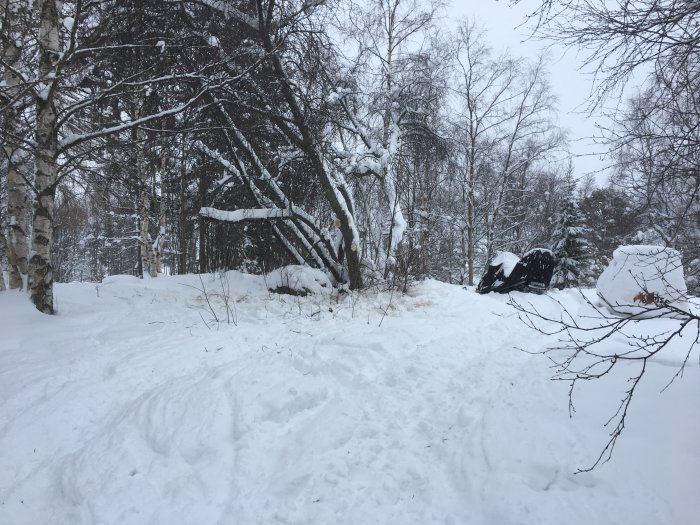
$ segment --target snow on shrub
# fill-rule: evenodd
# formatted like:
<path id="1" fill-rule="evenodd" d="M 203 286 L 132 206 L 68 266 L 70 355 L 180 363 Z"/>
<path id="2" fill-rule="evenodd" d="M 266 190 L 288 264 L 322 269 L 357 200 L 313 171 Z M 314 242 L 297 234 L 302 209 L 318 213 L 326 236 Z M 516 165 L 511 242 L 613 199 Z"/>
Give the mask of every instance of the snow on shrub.
<path id="1" fill-rule="evenodd" d="M 657 316 L 660 311 L 656 308 L 660 300 L 669 302 L 674 306 L 683 308 L 687 292 L 680 253 L 675 250 L 659 246 L 633 245 L 631 246 L 621 246 L 614 252 L 612 261 L 599 277 L 596 288 L 599 296 L 613 313 L 645 317 L 645 313 Z"/>
<path id="2" fill-rule="evenodd" d="M 305 296 L 309 294 L 321 293 L 325 290 L 330 290 L 332 285 L 327 275 L 321 270 L 306 266 L 296 265 L 290 265 L 275 270 L 268 274 L 266 278 L 269 290 L 275 293 L 283 293 L 287 294 Z"/>

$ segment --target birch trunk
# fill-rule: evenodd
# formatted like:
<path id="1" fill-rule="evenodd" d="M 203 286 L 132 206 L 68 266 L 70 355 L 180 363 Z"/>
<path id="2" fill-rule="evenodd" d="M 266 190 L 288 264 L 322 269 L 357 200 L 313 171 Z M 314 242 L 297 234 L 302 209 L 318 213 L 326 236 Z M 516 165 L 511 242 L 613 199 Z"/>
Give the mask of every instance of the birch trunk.
<path id="1" fill-rule="evenodd" d="M 208 268 L 207 253 L 207 248 L 206 223 L 204 218 L 200 215 L 198 219 L 198 233 L 199 241 L 198 245 L 199 273 L 206 273 Z M 204 207 L 207 201 L 206 197 L 207 197 L 208 190 L 206 178 L 204 174 L 201 174 L 199 178 L 199 202 L 200 208 Z"/>
<path id="2" fill-rule="evenodd" d="M 387 279 L 395 267 L 395 253 L 403 236 L 404 220 L 396 191 L 395 176 L 393 165 L 394 160 L 391 152 L 382 163 L 381 183 L 382 191 L 385 197 L 388 211 L 390 218 L 389 223 L 388 240 L 385 258 L 383 262 L 384 270 L 384 278 Z M 387 22 L 387 44 L 385 60 L 386 107 L 383 112 L 383 122 L 382 145 L 385 154 L 392 149 L 391 140 L 391 126 L 396 120 L 393 114 L 394 110 L 393 56 L 395 47 L 396 16 L 400 1 L 396 1 L 390 6 L 389 18 Z"/>
<path id="3" fill-rule="evenodd" d="M 6 290 L 4 278 L 4 275 L 1 264 L 0 266 L 0 292 L 4 291 Z M 1 229 L 0 230 L 0 248 L 4 249 L 7 253 L 7 243 L 4 235 Z"/>
<path id="4" fill-rule="evenodd" d="M 149 214 L 150 202 L 148 189 L 144 185 L 142 179 L 141 190 L 141 196 L 139 209 L 140 223 L 140 249 L 142 273 L 140 277 L 142 278 L 147 274 L 152 275 L 151 263 L 152 251 L 149 236 Z"/>
<path id="5" fill-rule="evenodd" d="M 470 151 L 468 171 L 469 169 L 467 193 L 467 258 L 468 272 L 467 281 L 469 286 L 474 286 L 475 231 L 474 233 L 475 213 L 474 201 L 475 199 L 474 190 L 476 182 L 476 171 L 475 164 L 476 160 L 474 154 L 476 145 L 473 142 Z"/>
<path id="6" fill-rule="evenodd" d="M 181 164 L 180 185 L 180 203 L 178 231 L 179 238 L 178 245 L 179 254 L 178 255 L 178 274 L 187 274 L 187 268 L 188 241 L 186 232 L 187 224 L 187 204 L 186 200 L 187 178 L 187 158 L 183 153 L 183 159 Z"/>
<path id="7" fill-rule="evenodd" d="M 166 239 L 165 238 L 165 219 L 164 215 L 161 215 L 159 229 L 159 233 L 153 245 L 154 259 L 154 271 L 155 275 L 151 275 L 154 277 L 158 275 L 157 274 L 162 272 L 161 261 Z"/>
<path id="8" fill-rule="evenodd" d="M 56 0 L 41 0 L 36 4 L 39 14 L 39 74 L 36 101 L 36 170 L 35 181 L 36 197 L 33 220 L 32 254 L 28 267 L 29 286 L 31 299 L 37 309 L 44 313 L 53 314 L 53 277 L 51 257 L 53 234 L 53 211 L 57 170 L 57 121 L 54 101 L 56 81 L 55 75 L 57 63 L 60 55 L 59 40 L 59 22 L 60 2 Z"/>
<path id="9" fill-rule="evenodd" d="M 8 0 L 1 0 L 0 7 L 6 16 L 3 20 L 2 42 L 3 46 L 2 61 L 6 65 L 3 78 L 6 87 L 5 92 L 12 102 L 5 108 L 5 131 L 3 141 L 4 154 L 8 160 L 7 182 L 8 200 L 7 204 L 8 228 L 8 237 L 5 243 L 9 265 L 8 272 L 10 289 L 23 289 L 28 271 L 27 238 L 25 229 L 27 218 L 27 192 L 26 177 L 29 172 L 27 154 L 20 148 L 20 137 L 24 135 L 20 119 L 21 115 L 21 100 L 18 100 L 22 81 L 14 71 L 20 70 L 21 52 L 11 28 L 20 23 L 13 15 L 15 9 L 8 9 Z"/>
<path id="10" fill-rule="evenodd" d="M 151 203 L 147 172 L 145 164 L 144 143 L 143 131 L 136 127 L 134 134 L 139 143 L 137 148 L 137 176 L 139 183 L 140 194 L 139 205 L 140 231 L 139 236 L 141 271 L 139 278 L 143 278 L 147 274 L 153 278 L 155 275 L 155 261 L 149 233 L 150 219 L 149 221 Z M 137 111 L 137 118 L 141 117 L 142 100 Z"/>

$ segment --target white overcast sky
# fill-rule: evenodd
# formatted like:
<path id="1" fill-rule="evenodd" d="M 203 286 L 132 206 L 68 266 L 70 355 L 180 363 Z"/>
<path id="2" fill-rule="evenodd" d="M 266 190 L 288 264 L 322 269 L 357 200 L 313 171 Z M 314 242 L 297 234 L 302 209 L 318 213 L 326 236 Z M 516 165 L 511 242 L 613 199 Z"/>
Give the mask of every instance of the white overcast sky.
<path id="1" fill-rule="evenodd" d="M 574 50 L 567 50 L 559 47 L 549 50 L 549 66 L 551 85 L 558 99 L 560 126 L 568 131 L 571 152 L 575 155 L 574 159 L 577 178 L 589 172 L 599 172 L 596 178 L 601 182 L 607 177 L 604 171 L 605 163 L 601 155 L 605 150 L 605 146 L 595 143 L 589 138 L 596 134 L 595 122 L 604 123 L 600 114 L 590 116 L 587 111 L 586 103 L 590 96 L 591 78 L 579 69 L 581 61 Z M 473 17 L 487 32 L 487 40 L 496 51 L 507 47 L 513 56 L 534 58 L 548 44 L 528 38 L 529 34 L 527 28 L 522 26 L 527 13 L 534 10 L 538 0 L 525 0 L 517 6 L 511 8 L 506 0 L 452 0 L 447 9 L 448 24 L 452 24 L 463 17 Z"/>

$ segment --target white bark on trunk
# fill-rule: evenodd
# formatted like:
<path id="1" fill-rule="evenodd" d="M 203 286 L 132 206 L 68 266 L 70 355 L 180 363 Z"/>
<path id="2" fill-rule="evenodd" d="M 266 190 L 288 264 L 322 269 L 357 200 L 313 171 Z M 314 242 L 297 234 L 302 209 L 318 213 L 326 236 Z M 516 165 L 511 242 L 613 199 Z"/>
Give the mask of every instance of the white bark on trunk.
<path id="1" fill-rule="evenodd" d="M 4 291 L 6 290 L 4 278 L 4 274 L 1 264 L 0 267 L 0 292 Z M 7 243 L 4 235 L 1 229 L 0 230 L 0 248 L 5 249 L 3 250 L 7 251 Z"/>
<path id="2" fill-rule="evenodd" d="M 164 215 L 161 215 L 160 220 L 159 233 L 153 245 L 153 250 L 155 258 L 155 275 L 152 276 L 157 276 L 157 274 L 162 272 L 162 264 L 161 266 L 162 257 L 166 240 L 165 219 Z"/>
<path id="3" fill-rule="evenodd" d="M 147 275 L 155 278 L 155 258 L 153 253 L 152 244 L 149 233 L 150 219 L 149 221 L 151 204 L 150 195 L 150 191 L 145 163 L 144 144 L 143 130 L 137 129 L 136 136 L 139 141 L 137 152 L 137 174 L 139 182 L 140 192 L 139 208 L 140 230 L 139 240 L 140 246 L 141 268 L 141 279 Z M 141 110 L 140 107 L 137 113 L 137 118 L 141 117 Z"/>
<path id="4" fill-rule="evenodd" d="M 141 257 L 142 273 L 141 277 L 143 277 L 147 274 L 151 275 L 151 264 L 152 252 L 149 231 L 149 213 L 150 201 L 148 191 L 148 189 L 142 186 L 142 193 L 140 201 L 140 209 L 139 211 L 141 227 L 140 232 Z"/>
<path id="5" fill-rule="evenodd" d="M 21 101 L 20 96 L 21 80 L 15 72 L 20 70 L 21 50 L 12 29 L 20 23 L 13 14 L 17 11 L 12 8 L 8 10 L 8 0 L 2 0 L 0 6 L 7 18 L 3 20 L 4 29 L 2 37 L 3 46 L 2 61 L 6 65 L 3 78 L 6 87 L 5 92 L 12 101 L 5 109 L 5 133 L 3 139 L 3 150 L 8 161 L 7 172 L 7 182 L 8 200 L 7 204 L 8 232 L 6 246 L 9 265 L 8 272 L 10 289 L 23 289 L 28 271 L 28 252 L 26 231 L 27 211 L 27 187 L 25 179 L 29 172 L 28 165 L 28 154 L 19 147 L 20 138 L 23 134 L 21 119 Z"/>
<path id="6" fill-rule="evenodd" d="M 53 278 L 51 256 L 53 236 L 53 212 L 57 167 L 57 123 L 55 106 L 56 66 L 60 56 L 59 25 L 60 0 L 39 0 L 36 5 L 39 13 L 39 76 L 36 91 L 36 164 L 35 187 L 37 193 L 33 219 L 32 253 L 28 267 L 29 284 L 31 299 L 38 310 L 48 314 L 53 314 Z"/>

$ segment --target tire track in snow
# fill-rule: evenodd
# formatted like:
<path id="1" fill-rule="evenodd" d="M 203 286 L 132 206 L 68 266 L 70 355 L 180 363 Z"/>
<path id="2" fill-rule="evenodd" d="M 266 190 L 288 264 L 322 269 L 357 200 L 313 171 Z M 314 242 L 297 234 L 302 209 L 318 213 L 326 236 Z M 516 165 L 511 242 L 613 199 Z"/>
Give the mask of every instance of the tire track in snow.
<path id="1" fill-rule="evenodd" d="M 171 524 L 344 523 L 557 523 L 565 513 L 571 523 L 605 522 L 605 514 L 620 516 L 612 506 L 622 495 L 596 477 L 570 480 L 568 469 L 578 449 L 570 429 L 551 437 L 538 428 L 564 429 L 566 400 L 547 380 L 546 363 L 512 350 L 514 342 L 535 349 L 545 342 L 516 322 L 502 296 L 484 297 L 442 284 L 419 285 L 412 296 L 397 296 L 381 327 L 377 327 L 389 296 L 379 294 L 339 299 L 282 300 L 263 292 L 250 294 L 239 306 L 239 326 L 205 326 L 193 305 L 197 294 L 187 287 L 175 295 L 166 282 L 131 283 L 138 295 L 123 286 L 104 287 L 91 312 L 77 293 L 74 302 L 64 299 L 64 326 L 75 315 L 74 329 L 85 327 L 71 352 L 80 359 L 74 367 L 68 357 L 27 374 L 45 356 L 29 345 L 25 350 L 37 358 L 17 373 L 34 377 L 36 385 L 16 386 L 18 395 L 34 400 L 10 418 L 14 422 L 0 441 L 18 451 L 18 457 L 2 459 L 22 473 L 0 512 L 16 518 L 12 523 L 167 523 Z M 18 444 L 28 434 L 42 445 L 36 459 Z M 649 504 L 639 507 L 655 522 L 669 522 Z M 71 379 L 50 384 L 52 376 L 62 374 Z M 42 398 L 35 389 L 42 384 L 51 389 Z M 645 523 L 644 515 L 631 513 L 638 523 Z"/>

